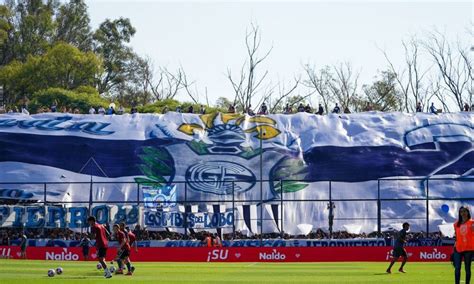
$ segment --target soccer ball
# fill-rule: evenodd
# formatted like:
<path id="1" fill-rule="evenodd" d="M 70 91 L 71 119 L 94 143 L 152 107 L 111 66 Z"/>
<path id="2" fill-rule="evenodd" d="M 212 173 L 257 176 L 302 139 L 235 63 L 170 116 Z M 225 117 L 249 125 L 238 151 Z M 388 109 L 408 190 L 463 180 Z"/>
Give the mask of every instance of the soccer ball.
<path id="1" fill-rule="evenodd" d="M 55 272 L 54 269 L 49 269 L 48 272 L 48 276 L 50 277 L 54 277 L 55 276 Z"/>
<path id="2" fill-rule="evenodd" d="M 97 267 L 98 270 L 102 269 L 102 266 L 99 262 L 96 267 Z"/>
<path id="3" fill-rule="evenodd" d="M 114 266 L 110 266 L 110 268 L 109 269 L 111 273 L 114 273 L 116 269 L 115 268 Z"/>
<path id="4" fill-rule="evenodd" d="M 63 273 L 63 269 L 60 267 L 59 266 L 56 270 L 56 274 L 60 275 L 61 274 Z"/>

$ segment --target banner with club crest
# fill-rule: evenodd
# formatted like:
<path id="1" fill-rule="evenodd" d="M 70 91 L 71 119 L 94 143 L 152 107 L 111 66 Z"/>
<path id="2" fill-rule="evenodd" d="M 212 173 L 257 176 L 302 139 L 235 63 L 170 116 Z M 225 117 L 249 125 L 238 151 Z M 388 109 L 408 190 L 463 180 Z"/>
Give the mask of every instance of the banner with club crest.
<path id="1" fill-rule="evenodd" d="M 430 227 L 435 230 L 440 223 L 453 221 L 460 205 L 473 202 L 442 201 L 444 197 L 474 198 L 474 157 L 473 136 L 474 115 L 468 112 L 437 115 L 371 112 L 358 114 L 321 116 L 303 113 L 291 115 L 247 116 L 239 114 L 184 114 L 171 112 L 164 115 L 141 114 L 112 116 L 95 115 L 41 114 L 30 116 L 18 114 L 0 114 L 0 213 L 2 226 L 65 226 L 82 223 L 81 216 L 91 214 L 96 207 L 103 221 L 116 222 L 122 206 L 136 207 L 136 217 L 130 217 L 130 225 L 137 224 L 159 230 L 220 229 L 227 231 L 233 229 L 250 234 L 262 232 L 285 232 L 298 235 L 319 228 L 327 229 L 330 212 L 334 213 L 334 229 L 372 233 L 377 227 L 376 216 L 380 213 L 383 227 L 397 226 L 400 218 L 413 218 L 413 229 L 425 229 L 424 217 L 428 211 Z M 380 197 L 385 199 L 379 213 L 375 200 Z M 428 187 L 430 196 L 437 200 L 430 200 L 427 207 L 424 198 Z M 329 200 L 335 200 L 330 211 Z"/>

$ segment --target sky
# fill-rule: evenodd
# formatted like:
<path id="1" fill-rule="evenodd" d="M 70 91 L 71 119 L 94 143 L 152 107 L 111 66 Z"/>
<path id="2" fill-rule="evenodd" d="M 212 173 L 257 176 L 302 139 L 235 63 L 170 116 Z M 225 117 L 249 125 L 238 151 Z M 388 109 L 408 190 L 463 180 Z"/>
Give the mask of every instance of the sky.
<path id="1" fill-rule="evenodd" d="M 164 66 L 172 70 L 182 66 L 201 94 L 207 92 L 211 106 L 219 96 L 233 98 L 234 94 L 226 74 L 229 67 L 236 75 L 246 59 L 245 36 L 252 22 L 260 27 L 262 38 L 262 53 L 272 47 L 270 55 L 261 66 L 261 73 L 268 69 L 270 83 L 289 82 L 300 75 L 304 75 L 303 64 L 314 64 L 317 68 L 349 61 L 360 74 L 360 85 L 371 83 L 378 71 L 387 69 L 387 63 L 381 51 L 385 50 L 397 67 L 403 64 L 403 50 L 401 41 L 413 35 L 420 37 L 435 28 L 443 32 L 451 39 L 470 43 L 469 30 L 473 22 L 473 5 L 471 1 L 460 2 L 446 1 L 333 1 L 329 2 L 319 1 L 237 1 L 232 2 L 216 1 L 154 1 L 90 0 L 88 4 L 92 27 L 97 28 L 99 24 L 107 18 L 128 17 L 137 31 L 130 44 L 139 55 L 150 57 L 155 66 Z M 190 101 L 189 97 L 183 94 L 177 99 Z M 314 95 L 310 101 L 313 105 L 319 102 Z M 201 102 L 205 103 L 205 97 L 200 95 Z M 306 90 L 301 89 L 300 93 L 305 94 Z M 426 65 L 432 64 L 426 59 Z"/>

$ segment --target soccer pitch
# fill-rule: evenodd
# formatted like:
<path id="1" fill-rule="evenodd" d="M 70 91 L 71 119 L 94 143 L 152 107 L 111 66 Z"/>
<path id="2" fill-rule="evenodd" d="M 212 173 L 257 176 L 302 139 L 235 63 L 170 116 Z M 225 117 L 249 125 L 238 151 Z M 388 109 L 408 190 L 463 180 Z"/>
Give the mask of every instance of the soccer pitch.
<path id="1" fill-rule="evenodd" d="M 18 284 L 29 283 L 90 283 L 109 282 L 136 283 L 452 283 L 454 279 L 453 269 L 450 263 L 407 263 L 406 268 L 407 274 L 398 273 L 399 262 L 394 266 L 392 274 L 384 273 L 388 263 L 351 262 L 335 263 L 151 263 L 133 263 L 137 270 L 133 276 L 115 275 L 110 279 L 103 279 L 103 271 L 96 270 L 96 262 L 76 262 L 12 260 L 0 260 L 0 283 L 14 283 Z M 64 273 L 50 278 L 47 274 L 48 269 L 56 269 L 59 265 L 64 269 Z"/>

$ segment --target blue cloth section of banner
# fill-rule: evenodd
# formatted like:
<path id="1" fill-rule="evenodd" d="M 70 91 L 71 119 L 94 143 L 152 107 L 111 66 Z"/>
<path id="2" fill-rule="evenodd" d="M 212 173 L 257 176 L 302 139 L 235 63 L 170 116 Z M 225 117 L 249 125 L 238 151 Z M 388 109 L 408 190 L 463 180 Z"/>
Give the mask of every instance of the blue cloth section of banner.
<path id="1" fill-rule="evenodd" d="M 307 178 L 315 181 L 326 180 L 354 182 L 370 180 L 393 176 L 422 176 L 427 175 L 454 159 L 459 159 L 441 170 L 439 174 L 453 174 L 460 175 L 472 169 L 474 162 L 474 151 L 461 155 L 473 147 L 470 142 L 445 142 L 439 144 L 439 149 L 424 151 L 413 151 L 393 146 L 338 147 L 334 146 L 313 147 L 304 154 L 304 160 L 309 166 L 309 173 Z M 145 146 L 166 146 L 180 141 L 169 139 L 129 140 L 115 140 L 97 139 L 69 136 L 52 136 L 15 133 L 0 133 L 0 161 L 11 161 L 55 167 L 70 171 L 77 172 L 86 164 L 89 158 L 93 157 L 101 169 L 90 165 L 82 170 L 82 174 L 101 176 L 105 174 L 109 177 L 121 177 L 143 175 L 139 168 L 141 148 Z"/>
<path id="2" fill-rule="evenodd" d="M 72 136 L 57 136 L 37 135 L 17 133 L 6 133 L 0 132 L 0 161 L 13 161 L 54 167 L 75 172 L 79 172 L 92 156 L 101 168 L 99 169 L 94 165 L 89 165 L 82 170 L 82 174 L 98 176 L 104 176 L 103 170 L 107 177 L 113 177 L 135 176 L 142 175 L 137 165 L 141 163 L 139 156 L 142 147 L 147 146 L 165 146 L 174 143 L 173 140 L 164 139 L 132 140 L 116 140 L 94 139 Z"/>

